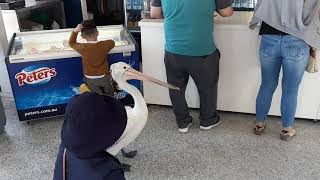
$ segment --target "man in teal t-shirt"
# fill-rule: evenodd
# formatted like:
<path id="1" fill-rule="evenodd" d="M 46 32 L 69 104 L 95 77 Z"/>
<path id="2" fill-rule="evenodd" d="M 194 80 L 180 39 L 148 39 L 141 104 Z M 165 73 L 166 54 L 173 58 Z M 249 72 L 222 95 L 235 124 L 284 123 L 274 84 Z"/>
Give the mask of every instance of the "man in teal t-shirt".
<path id="1" fill-rule="evenodd" d="M 170 83 L 181 88 L 181 91 L 169 90 L 170 97 L 178 126 L 180 132 L 184 133 L 188 132 L 188 128 L 192 123 L 192 118 L 189 114 L 189 110 L 185 98 L 185 91 L 190 75 L 197 86 L 200 98 L 200 129 L 207 130 L 212 128 L 220 123 L 220 118 L 217 112 L 217 89 L 219 73 L 219 64 L 220 54 L 214 43 L 213 32 L 214 23 L 213 20 L 213 15 L 216 10 L 222 17 L 231 16 L 233 12 L 232 5 L 232 0 L 151 0 L 151 18 L 164 18 L 165 42 L 165 61 L 167 80 Z"/>

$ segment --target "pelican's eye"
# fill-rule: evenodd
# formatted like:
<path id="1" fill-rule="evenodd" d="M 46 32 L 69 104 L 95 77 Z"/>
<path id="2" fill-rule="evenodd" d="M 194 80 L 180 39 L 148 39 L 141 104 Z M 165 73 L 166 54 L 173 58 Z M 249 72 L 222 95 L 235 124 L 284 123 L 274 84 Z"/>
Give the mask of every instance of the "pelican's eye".
<path id="1" fill-rule="evenodd" d="M 124 65 L 124 69 L 127 69 L 126 65 L 125 67 Z"/>

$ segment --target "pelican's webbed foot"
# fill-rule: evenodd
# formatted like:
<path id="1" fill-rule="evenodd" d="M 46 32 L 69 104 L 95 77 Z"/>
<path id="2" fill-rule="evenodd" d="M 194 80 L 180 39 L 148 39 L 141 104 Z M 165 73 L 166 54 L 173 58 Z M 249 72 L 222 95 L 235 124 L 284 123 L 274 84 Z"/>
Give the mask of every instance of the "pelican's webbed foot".
<path id="1" fill-rule="evenodd" d="M 131 170 L 131 165 L 123 163 L 121 163 L 121 167 L 124 172 L 130 172 Z"/>
<path id="2" fill-rule="evenodd" d="M 137 154 L 137 150 L 131 151 L 126 152 L 124 149 L 121 149 L 121 152 L 124 157 L 129 158 L 134 158 Z"/>

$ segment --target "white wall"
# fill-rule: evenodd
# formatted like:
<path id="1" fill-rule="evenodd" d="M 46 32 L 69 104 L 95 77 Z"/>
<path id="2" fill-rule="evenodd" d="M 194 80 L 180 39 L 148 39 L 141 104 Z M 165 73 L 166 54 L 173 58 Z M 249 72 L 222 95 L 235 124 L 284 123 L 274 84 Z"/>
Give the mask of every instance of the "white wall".
<path id="1" fill-rule="evenodd" d="M 2 91 L 2 96 L 12 96 L 12 92 L 9 79 L 8 76 L 7 69 L 5 63 L 5 57 L 7 52 L 8 46 L 8 38 L 7 36 L 3 18 L 1 8 L 0 11 L 0 84 Z"/>
<path id="2" fill-rule="evenodd" d="M 2 10 L 2 16 L 5 27 L 6 33 L 8 40 L 9 43 L 10 41 L 10 40 L 15 32 L 19 32 L 20 31 L 19 27 L 19 23 L 17 17 L 16 11 L 14 10 Z"/>

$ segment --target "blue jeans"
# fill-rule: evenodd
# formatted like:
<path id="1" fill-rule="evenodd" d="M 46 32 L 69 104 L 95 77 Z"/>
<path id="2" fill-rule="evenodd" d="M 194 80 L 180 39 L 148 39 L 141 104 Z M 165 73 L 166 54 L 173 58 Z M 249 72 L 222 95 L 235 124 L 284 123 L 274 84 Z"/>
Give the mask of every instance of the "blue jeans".
<path id="1" fill-rule="evenodd" d="M 260 55 L 261 73 L 262 79 L 260 89 L 256 101 L 256 117 L 258 122 L 264 122 L 266 119 L 271 105 L 273 94 L 278 86 L 279 75 L 281 67 L 283 71 L 282 86 L 281 108 L 282 122 L 283 128 L 291 127 L 294 121 L 296 111 L 298 90 L 308 62 L 310 54 L 310 46 L 302 40 L 290 35 L 283 36 L 279 35 L 263 35 L 262 37 L 260 49 Z"/>

